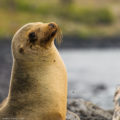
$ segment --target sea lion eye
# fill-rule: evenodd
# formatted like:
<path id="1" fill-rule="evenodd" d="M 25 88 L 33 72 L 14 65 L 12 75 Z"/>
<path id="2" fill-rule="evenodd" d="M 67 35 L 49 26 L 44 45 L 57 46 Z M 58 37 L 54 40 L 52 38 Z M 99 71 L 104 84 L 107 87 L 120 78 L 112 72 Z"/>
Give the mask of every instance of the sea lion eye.
<path id="1" fill-rule="evenodd" d="M 29 38 L 30 42 L 34 43 L 37 39 L 36 33 L 34 32 L 32 32 L 29 34 Z"/>

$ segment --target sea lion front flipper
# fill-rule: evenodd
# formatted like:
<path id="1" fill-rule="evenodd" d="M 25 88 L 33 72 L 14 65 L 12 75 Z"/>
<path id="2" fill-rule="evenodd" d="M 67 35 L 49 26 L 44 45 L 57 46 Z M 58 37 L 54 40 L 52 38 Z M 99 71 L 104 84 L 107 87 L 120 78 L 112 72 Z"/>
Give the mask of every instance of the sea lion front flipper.
<path id="1" fill-rule="evenodd" d="M 7 99 L 8 97 L 4 99 L 0 104 L 0 109 L 7 101 Z"/>

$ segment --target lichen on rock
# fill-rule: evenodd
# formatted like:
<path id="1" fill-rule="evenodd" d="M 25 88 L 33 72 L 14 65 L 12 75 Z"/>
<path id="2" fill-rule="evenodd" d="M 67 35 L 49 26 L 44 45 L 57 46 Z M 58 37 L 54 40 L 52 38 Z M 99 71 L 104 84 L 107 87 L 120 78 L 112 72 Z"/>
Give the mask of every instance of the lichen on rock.
<path id="1" fill-rule="evenodd" d="M 85 101 L 86 100 L 80 99 L 68 99 L 68 110 L 69 110 L 76 114 L 80 117 L 80 120 L 112 120 L 113 112 L 113 110 L 108 110 L 108 111 L 101 108 L 96 105 L 93 104 L 93 103 Z M 72 120 L 71 118 L 70 120 Z"/>

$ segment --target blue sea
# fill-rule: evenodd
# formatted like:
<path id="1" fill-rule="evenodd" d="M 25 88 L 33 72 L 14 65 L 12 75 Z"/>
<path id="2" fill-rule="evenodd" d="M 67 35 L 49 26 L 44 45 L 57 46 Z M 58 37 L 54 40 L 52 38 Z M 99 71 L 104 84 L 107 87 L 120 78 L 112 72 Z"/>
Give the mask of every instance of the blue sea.
<path id="1" fill-rule="evenodd" d="M 113 109 L 114 105 L 113 98 L 116 87 L 119 86 L 120 82 L 120 49 L 82 49 L 74 50 L 69 49 L 71 50 L 61 50 L 60 53 L 63 59 L 67 69 L 68 75 L 68 98 L 84 98 L 85 100 L 89 100 L 94 103 L 101 106 L 102 108 L 109 109 Z"/>

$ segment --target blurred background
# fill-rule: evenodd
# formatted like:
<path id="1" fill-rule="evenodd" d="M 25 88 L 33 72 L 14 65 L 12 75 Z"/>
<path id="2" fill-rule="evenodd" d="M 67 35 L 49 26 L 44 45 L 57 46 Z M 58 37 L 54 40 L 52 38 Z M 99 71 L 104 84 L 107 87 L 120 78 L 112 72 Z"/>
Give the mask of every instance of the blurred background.
<path id="1" fill-rule="evenodd" d="M 114 105 L 113 102 L 113 96 L 116 88 L 119 84 L 120 78 L 120 20 L 120 0 L 31 0 L 0 0 L 0 102 L 6 97 L 8 93 L 9 83 L 11 71 L 12 62 L 11 49 L 11 40 L 14 34 L 20 27 L 29 22 L 36 22 L 40 21 L 45 22 L 50 22 L 54 21 L 61 27 L 63 34 L 63 42 L 60 47 L 57 46 L 64 61 L 66 65 L 68 73 L 68 98 L 82 98 L 91 101 L 96 104 L 106 109 L 112 109 Z"/>

